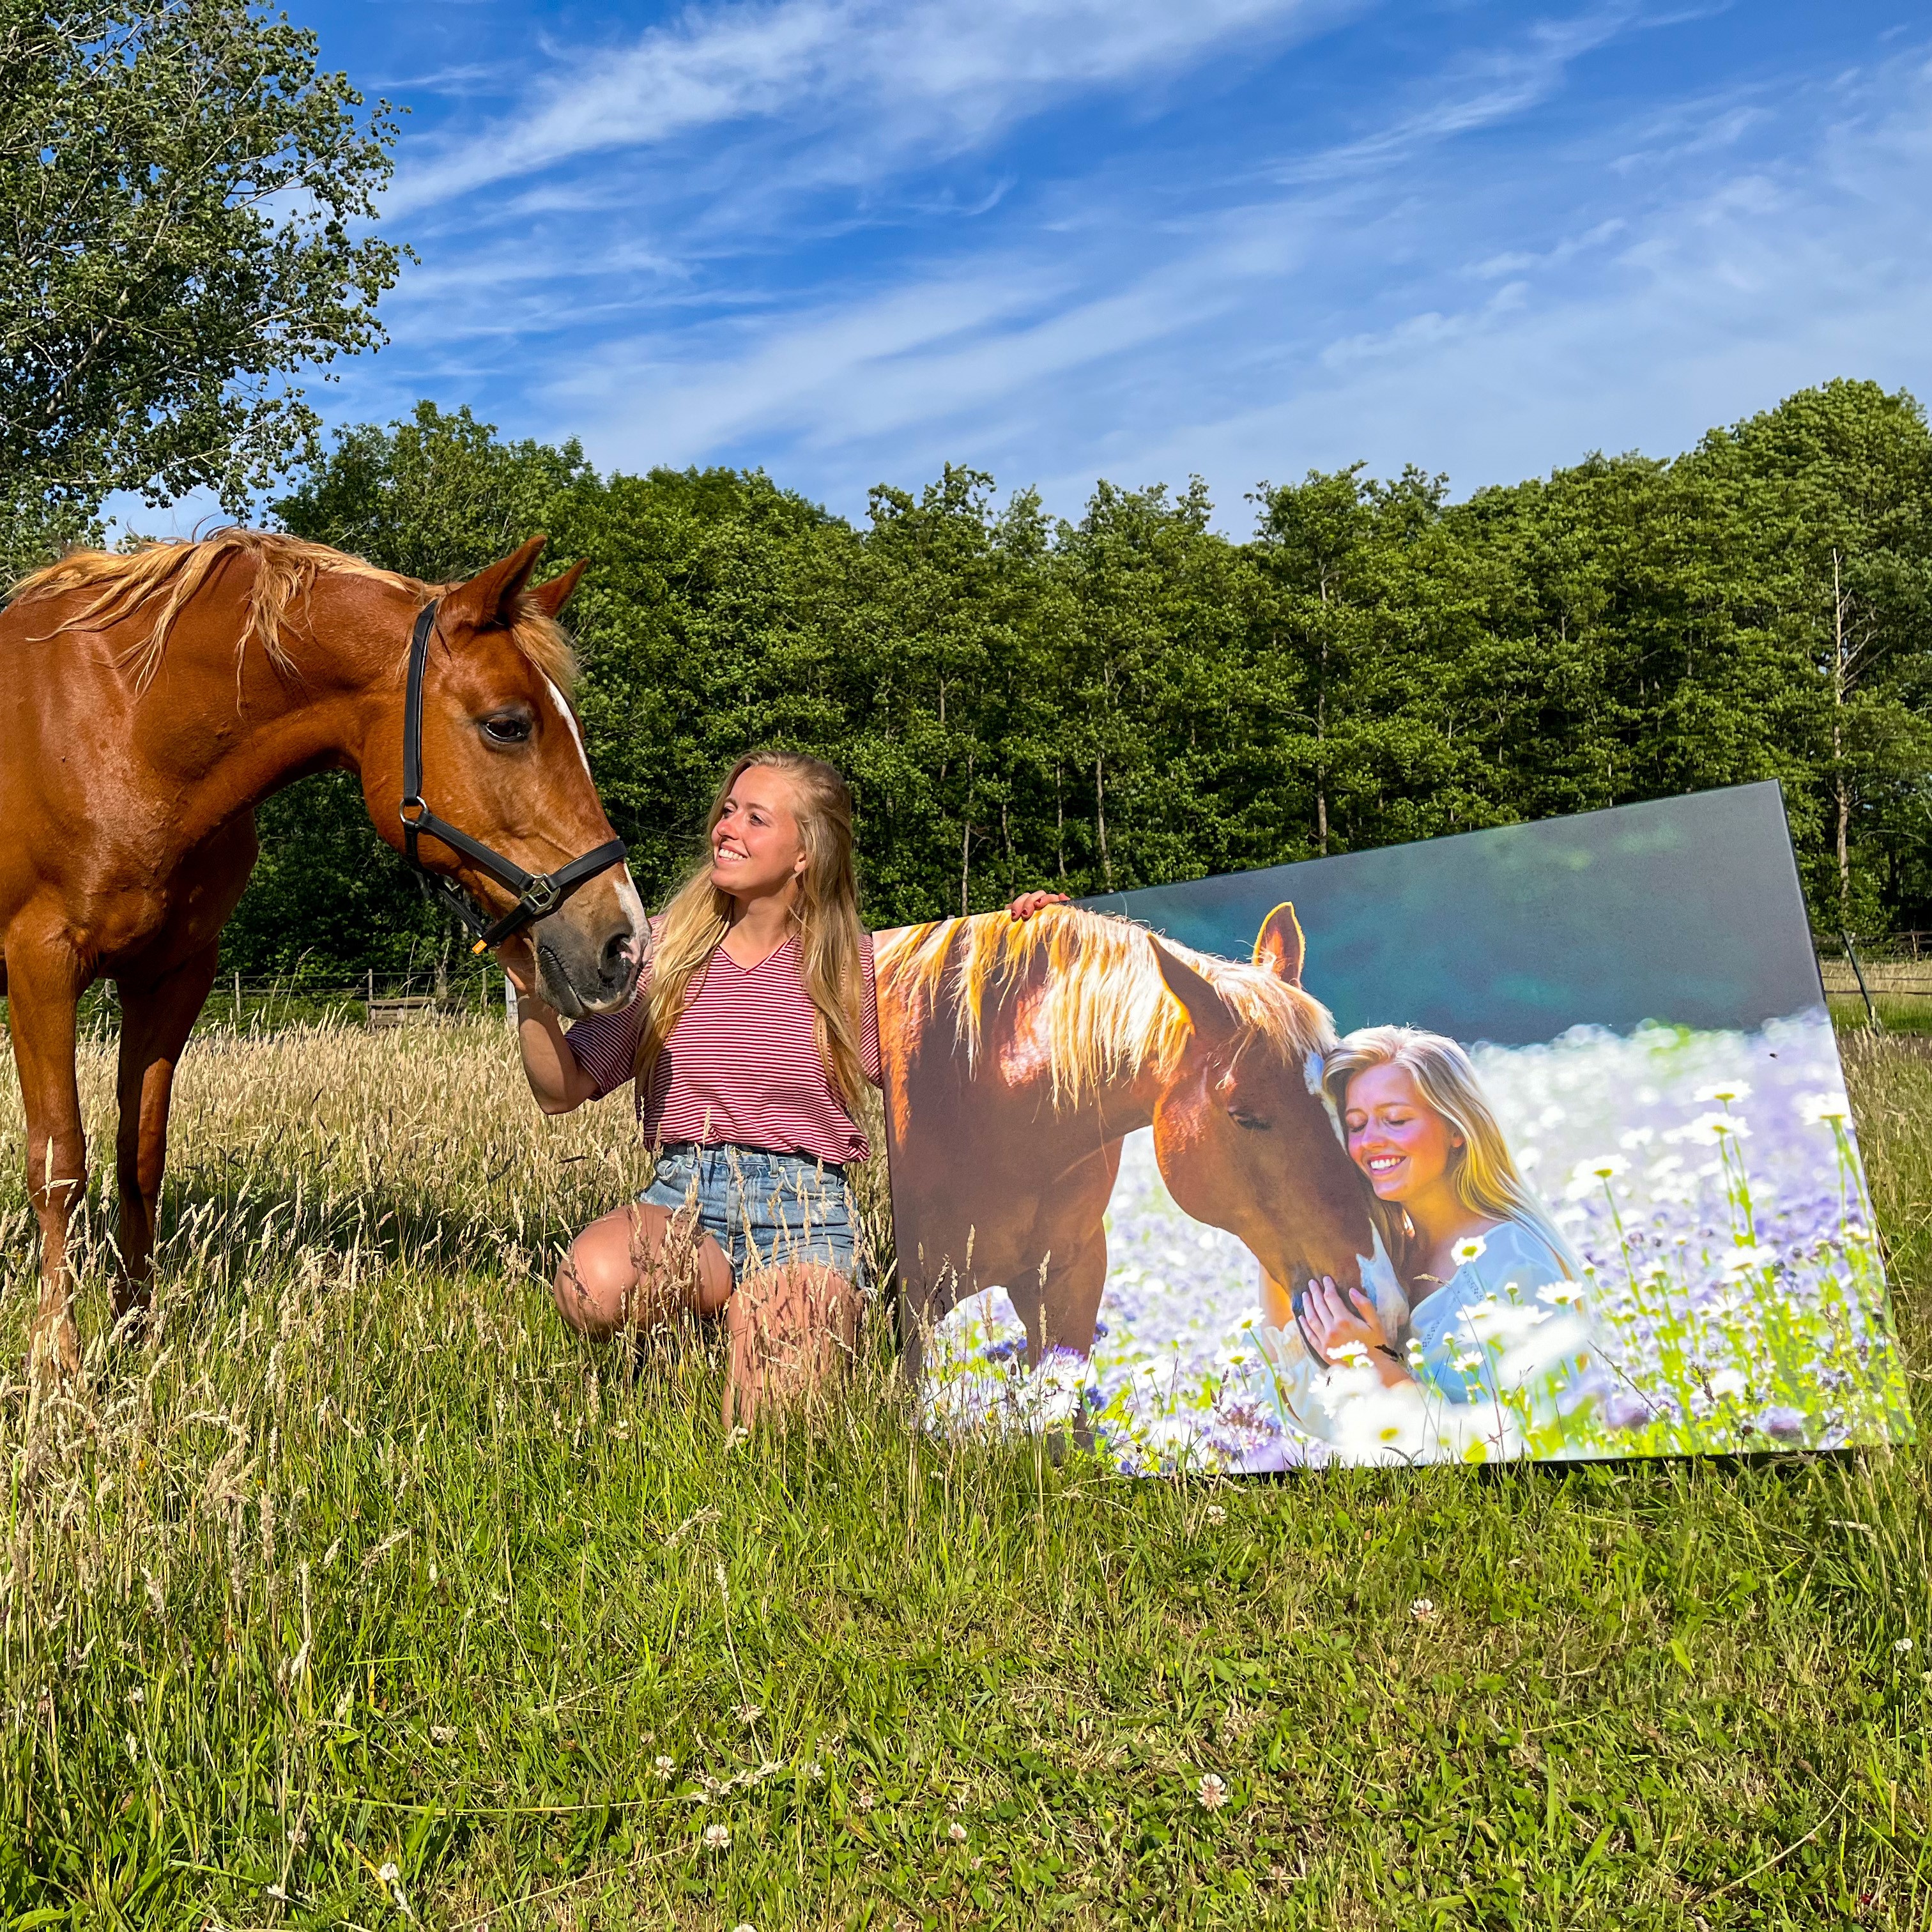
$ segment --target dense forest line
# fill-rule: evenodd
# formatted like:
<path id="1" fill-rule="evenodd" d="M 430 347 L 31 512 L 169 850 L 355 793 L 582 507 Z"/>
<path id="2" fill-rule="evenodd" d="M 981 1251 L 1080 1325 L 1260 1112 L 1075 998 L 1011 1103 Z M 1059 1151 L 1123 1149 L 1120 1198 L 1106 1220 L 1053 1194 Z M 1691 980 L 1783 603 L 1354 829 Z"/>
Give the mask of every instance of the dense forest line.
<path id="1" fill-rule="evenodd" d="M 1097 488 L 1078 522 L 1055 520 L 1024 490 L 1000 502 L 991 477 L 953 468 L 917 496 L 880 485 L 860 528 L 758 474 L 717 470 L 598 476 L 577 448 L 503 441 L 485 424 L 422 404 L 410 422 L 352 429 L 273 507 L 286 528 L 430 580 L 465 574 L 544 530 L 551 566 L 591 560 L 572 614 L 585 667 L 579 695 L 595 773 L 648 899 L 661 894 L 687 857 L 718 771 L 744 746 L 784 743 L 832 758 L 854 785 L 868 920 L 879 926 L 998 904 L 1021 886 L 1112 891 L 1766 777 L 1782 779 L 1815 924 L 1866 933 L 1931 924 L 1932 436 L 1914 398 L 1848 380 L 1801 392 L 1670 460 L 1597 456 L 1541 479 L 1449 500 L 1447 480 L 1412 470 L 1385 482 L 1352 469 L 1255 491 L 1246 541 L 1217 533 L 1204 489 Z M 337 774 L 305 782 L 263 807 L 262 864 L 226 942 L 232 968 L 349 976 L 436 950 L 436 921 L 370 832 L 352 783 Z"/>

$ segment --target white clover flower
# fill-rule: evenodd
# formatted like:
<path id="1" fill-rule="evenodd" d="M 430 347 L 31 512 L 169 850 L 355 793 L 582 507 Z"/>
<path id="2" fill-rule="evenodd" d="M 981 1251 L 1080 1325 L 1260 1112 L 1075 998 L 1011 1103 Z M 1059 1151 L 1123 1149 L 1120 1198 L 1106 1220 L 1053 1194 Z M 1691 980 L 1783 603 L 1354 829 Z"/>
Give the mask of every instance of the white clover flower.
<path id="1" fill-rule="evenodd" d="M 1850 1122 L 1850 1107 L 1847 1096 L 1841 1091 L 1814 1093 L 1802 1096 L 1798 1106 L 1801 1119 L 1807 1125 Z"/>
<path id="2" fill-rule="evenodd" d="M 1202 1808 L 1210 1810 L 1219 1810 L 1228 1802 L 1227 1788 L 1224 1780 L 1216 1774 L 1210 1772 L 1202 1774 L 1196 1788 L 1196 1802 Z"/>
<path id="3" fill-rule="evenodd" d="M 1218 1526 L 1226 1522 L 1227 1513 L 1224 1507 L 1216 1504 L 1210 1504 L 1204 1512 L 1206 1521 L 1211 1525 Z"/>
<path id="4" fill-rule="evenodd" d="M 1904 1636 L 1897 1640 L 1893 1646 L 1894 1653 L 1902 1655 L 1910 1654 L 1914 1647 L 1914 1640 L 1910 1636 Z"/>
<path id="5" fill-rule="evenodd" d="M 1754 1090 L 1748 1082 L 1740 1078 L 1718 1081 L 1697 1088 L 1691 1097 L 1696 1104 L 1706 1104 L 1714 1101 L 1725 1103 L 1749 1099 Z"/>
<path id="6" fill-rule="evenodd" d="M 1480 1259 L 1486 1251 L 1486 1240 L 1479 1234 L 1469 1236 L 1455 1244 L 1451 1250 L 1452 1257 L 1459 1266 L 1467 1265 Z"/>
<path id="7" fill-rule="evenodd" d="M 956 1819 L 949 1822 L 946 1832 L 947 1838 L 955 1843 L 964 1843 L 968 1836 L 968 1829 L 962 1822 Z"/>
<path id="8" fill-rule="evenodd" d="M 1536 1292 L 1538 1298 L 1556 1308 L 1575 1308 L 1580 1306 L 1582 1300 L 1582 1291 L 1580 1284 L 1567 1279 L 1551 1282 L 1538 1288 Z"/>
<path id="9" fill-rule="evenodd" d="M 1436 1615 L 1436 1606 L 1432 1600 L 1426 1597 L 1420 1597 L 1412 1600 L 1409 1607 L 1412 1617 L 1419 1621 L 1427 1621 Z"/>
<path id="10" fill-rule="evenodd" d="M 706 1826 L 702 1835 L 704 1844 L 713 1850 L 722 1850 L 728 1847 L 731 1841 L 731 1834 L 728 1828 L 722 1822 L 714 1822 Z"/>
<path id="11" fill-rule="evenodd" d="M 668 1756 L 659 1754 L 654 1760 L 654 1768 L 659 1781 L 668 1781 L 674 1775 L 676 1768 L 675 1760 Z"/>

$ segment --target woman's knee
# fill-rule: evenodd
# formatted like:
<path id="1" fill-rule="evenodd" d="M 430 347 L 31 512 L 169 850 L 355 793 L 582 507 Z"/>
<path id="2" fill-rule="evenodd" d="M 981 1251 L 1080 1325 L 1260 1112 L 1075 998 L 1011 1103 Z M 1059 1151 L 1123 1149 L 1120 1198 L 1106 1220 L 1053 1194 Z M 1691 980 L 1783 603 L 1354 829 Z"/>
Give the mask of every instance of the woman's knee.
<path id="1" fill-rule="evenodd" d="M 662 1208 L 640 1204 L 606 1216 L 580 1233 L 560 1263 L 552 1285 L 554 1298 L 567 1324 L 591 1339 L 605 1339 L 623 1329 L 653 1325 L 691 1310 L 703 1313 L 730 1290 L 730 1268 L 715 1243 L 693 1228 L 680 1228 Z"/>
<path id="2" fill-rule="evenodd" d="M 640 1284 L 650 1273 L 662 1241 L 662 1210 L 633 1207 L 603 1216 L 578 1234 L 560 1262 L 552 1285 L 553 1298 L 566 1323 L 581 1334 L 602 1340 L 638 1319 Z"/>

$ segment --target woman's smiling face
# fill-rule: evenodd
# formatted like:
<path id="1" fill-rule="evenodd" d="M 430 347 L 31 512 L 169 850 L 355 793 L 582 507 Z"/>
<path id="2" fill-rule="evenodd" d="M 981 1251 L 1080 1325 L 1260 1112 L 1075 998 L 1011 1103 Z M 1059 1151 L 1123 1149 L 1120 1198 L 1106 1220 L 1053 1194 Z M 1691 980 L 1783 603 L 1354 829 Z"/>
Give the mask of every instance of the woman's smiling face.
<path id="1" fill-rule="evenodd" d="M 802 870 L 804 853 L 791 784 L 784 774 L 770 767 L 754 765 L 742 772 L 734 784 L 711 836 L 712 853 L 712 883 L 719 890 L 736 898 L 758 898 L 779 891 Z"/>
<path id="2" fill-rule="evenodd" d="M 1348 1082 L 1345 1113 L 1348 1152 L 1381 1199 L 1399 1203 L 1410 1200 L 1444 1178 L 1452 1153 L 1462 1144 L 1460 1137 L 1424 1099 L 1409 1070 L 1398 1064 L 1386 1063 L 1364 1070 Z"/>

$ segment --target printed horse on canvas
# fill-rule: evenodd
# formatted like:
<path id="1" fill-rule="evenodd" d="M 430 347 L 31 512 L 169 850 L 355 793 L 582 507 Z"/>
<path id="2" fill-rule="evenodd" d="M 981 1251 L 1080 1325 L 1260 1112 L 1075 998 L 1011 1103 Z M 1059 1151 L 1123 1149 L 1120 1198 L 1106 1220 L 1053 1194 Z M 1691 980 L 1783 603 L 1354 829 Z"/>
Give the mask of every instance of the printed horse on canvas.
<path id="1" fill-rule="evenodd" d="M 1348 1156 L 1320 1083 L 1322 1060 L 1336 1038 L 1327 1009 L 1300 986 L 1304 940 L 1291 906 L 1280 907 L 1264 922 L 1251 963 L 1217 959 L 1156 937 L 1139 926 L 1073 908 L 1049 908 L 1023 923 L 996 914 L 906 929 L 880 940 L 876 960 L 890 1164 L 906 1347 L 915 1373 L 924 1336 L 955 1303 L 985 1287 L 1004 1286 L 1026 1325 L 1033 1359 L 1056 1348 L 1090 1350 L 1107 1269 L 1104 1217 L 1126 1134 L 1152 1126 L 1162 1175 L 1178 1204 L 1197 1219 L 1233 1231 L 1256 1252 L 1274 1288 L 1268 1318 L 1312 1273 L 1370 1292 L 1398 1326 L 1407 1313 L 1371 1216 L 1366 1187 Z"/>

